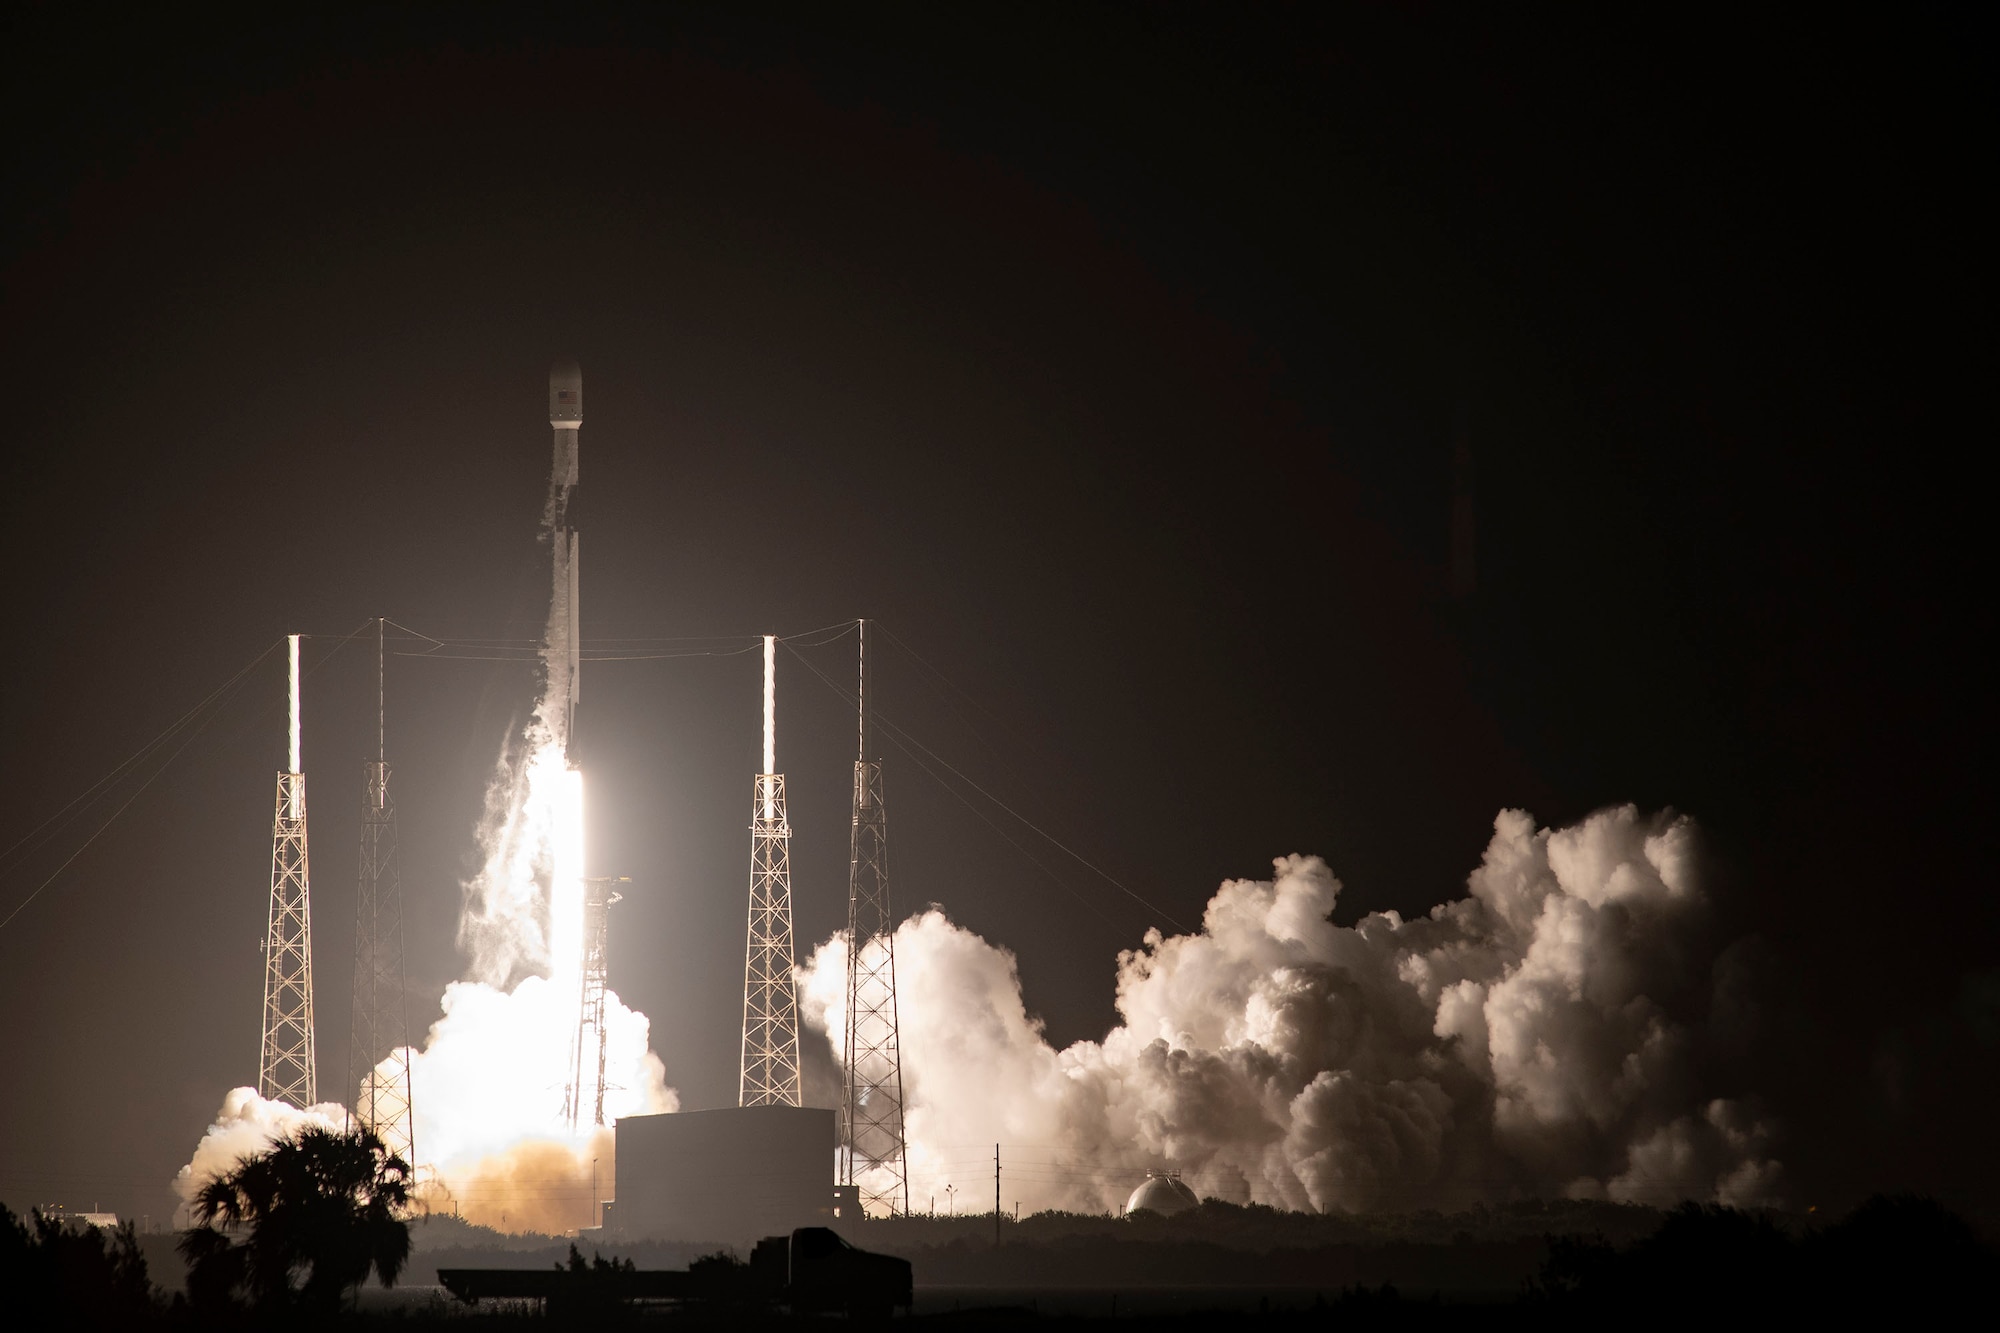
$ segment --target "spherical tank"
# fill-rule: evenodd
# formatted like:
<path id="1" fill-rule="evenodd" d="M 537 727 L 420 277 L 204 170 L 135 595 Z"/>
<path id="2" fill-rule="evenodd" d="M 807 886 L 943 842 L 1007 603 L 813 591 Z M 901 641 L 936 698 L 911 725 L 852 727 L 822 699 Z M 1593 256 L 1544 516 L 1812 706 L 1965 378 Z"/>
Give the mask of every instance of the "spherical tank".
<path id="1" fill-rule="evenodd" d="M 1170 1217 L 1199 1205 L 1199 1198 L 1179 1177 L 1177 1173 L 1151 1173 L 1146 1181 L 1133 1191 L 1124 1210 L 1127 1217 L 1144 1210 Z"/>

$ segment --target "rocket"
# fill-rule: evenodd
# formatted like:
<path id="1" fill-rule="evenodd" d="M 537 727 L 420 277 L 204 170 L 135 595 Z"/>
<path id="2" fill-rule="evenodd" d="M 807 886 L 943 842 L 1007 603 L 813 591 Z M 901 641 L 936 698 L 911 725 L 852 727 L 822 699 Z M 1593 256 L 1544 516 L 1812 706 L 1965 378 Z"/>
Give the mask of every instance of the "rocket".
<path id="1" fill-rule="evenodd" d="M 564 738 L 566 755 L 572 766 L 577 762 L 576 717 L 580 694 L 580 660 L 579 601 L 580 535 L 570 526 L 569 507 L 579 471 L 579 443 L 582 408 L 581 371 L 576 359 L 564 356 L 552 364 L 549 381 L 549 416 L 553 437 L 553 463 L 547 520 L 553 560 L 553 583 L 547 659 L 553 693 L 564 697 Z"/>

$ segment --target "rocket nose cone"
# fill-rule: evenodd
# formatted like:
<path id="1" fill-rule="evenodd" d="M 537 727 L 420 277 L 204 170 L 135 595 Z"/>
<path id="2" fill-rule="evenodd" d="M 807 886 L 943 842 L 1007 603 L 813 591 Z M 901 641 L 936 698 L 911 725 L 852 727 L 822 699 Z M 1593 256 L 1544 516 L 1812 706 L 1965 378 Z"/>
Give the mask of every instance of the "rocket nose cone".
<path id="1" fill-rule="evenodd" d="M 550 373 L 549 390 L 550 420 L 553 426 L 575 426 L 581 422 L 581 369 L 574 357 L 562 357 L 553 363 Z"/>

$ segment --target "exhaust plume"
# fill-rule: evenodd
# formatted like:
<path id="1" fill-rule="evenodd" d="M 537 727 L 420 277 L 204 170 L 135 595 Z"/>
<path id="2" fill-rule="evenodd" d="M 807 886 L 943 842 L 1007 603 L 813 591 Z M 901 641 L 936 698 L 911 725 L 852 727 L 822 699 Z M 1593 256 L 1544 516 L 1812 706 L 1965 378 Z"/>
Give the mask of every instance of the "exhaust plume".
<path id="1" fill-rule="evenodd" d="M 955 925 L 935 906 L 897 928 L 912 1192 L 982 1142 L 1018 1145 L 1017 1194 L 1025 1208 L 1114 1209 L 1146 1170 L 1176 1169 L 1201 1195 L 1313 1211 L 1466 1207 L 1479 1201 L 1556 1195 L 1650 1202 L 1694 1198 L 1746 1205 L 1775 1201 L 1782 1168 L 1768 1153 L 1775 1132 L 1749 1097 L 1718 1095 L 1705 1076 L 1712 994 L 1727 981 L 1706 943 L 1693 822 L 1622 806 L 1561 830 L 1539 829 L 1524 811 L 1504 811 L 1465 895 L 1412 920 L 1381 911 L 1345 928 L 1330 921 L 1341 885 L 1318 857 L 1280 857 L 1270 881 L 1227 881 L 1210 900 L 1198 933 L 1168 937 L 1153 929 L 1116 963 L 1118 1025 L 1102 1039 L 1053 1050 L 1024 1003 L 1013 955 Z M 844 1019 L 845 941 L 835 936 L 800 969 L 804 1015 L 836 1048 Z"/>
<path id="2" fill-rule="evenodd" d="M 527 725 L 502 747 L 476 831 L 482 857 L 480 870 L 463 884 L 458 943 L 467 957 L 467 975 L 447 986 L 423 1048 L 408 1051 L 419 1175 L 434 1207 L 442 1194 L 469 1220 L 502 1229 L 557 1231 L 590 1224 L 593 1157 L 600 1189 L 609 1193 L 610 1133 L 584 1124 L 572 1133 L 563 1114 L 581 1013 L 581 953 L 584 937 L 584 783 L 567 759 L 574 662 L 569 564 L 575 548 L 564 539 L 565 512 L 576 477 L 573 432 L 558 431 L 543 536 L 556 554 L 540 696 Z M 306 1121 L 342 1128 L 348 1111 L 333 1102 L 301 1110 L 241 1088 L 232 1091 L 175 1184 L 184 1204 L 210 1178 Z M 679 1101 L 650 1045 L 650 1020 L 605 991 L 605 1117 L 674 1111 Z M 401 1076 L 387 1059 L 377 1073 Z"/>

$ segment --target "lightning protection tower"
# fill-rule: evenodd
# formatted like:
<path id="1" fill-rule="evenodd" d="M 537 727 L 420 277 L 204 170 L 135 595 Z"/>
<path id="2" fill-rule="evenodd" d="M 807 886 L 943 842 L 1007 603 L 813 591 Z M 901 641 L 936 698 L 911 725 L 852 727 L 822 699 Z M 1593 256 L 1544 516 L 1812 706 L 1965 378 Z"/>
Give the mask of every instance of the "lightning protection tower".
<path id="1" fill-rule="evenodd" d="M 752 833 L 752 870 L 748 919 L 739 1106 L 802 1105 L 794 967 L 788 827 L 783 776 L 775 771 L 775 636 L 764 636 L 763 770 L 755 779 Z"/>
<path id="2" fill-rule="evenodd" d="M 894 925 L 888 887 L 886 824 L 881 763 L 868 757 L 872 738 L 866 648 L 866 620 L 858 621 L 858 758 L 855 766 L 851 846 L 846 1021 L 843 1050 L 844 1093 L 839 1185 L 858 1188 L 862 1208 L 908 1213 L 909 1205 L 894 958 Z"/>
<path id="3" fill-rule="evenodd" d="M 303 1108 L 317 1101 L 314 1024 L 307 825 L 304 779 L 301 768 L 299 635 L 289 635 L 289 768 L 277 776 L 268 928 L 263 947 L 266 961 L 259 1082 L 259 1095 Z"/>
<path id="4" fill-rule="evenodd" d="M 581 967 L 580 1019 L 574 1046 L 573 1072 L 565 1115 L 571 1132 L 577 1130 L 585 1101 L 593 1103 L 595 1126 L 605 1126 L 604 1108 L 608 1038 L 604 1019 L 608 964 L 608 915 L 610 906 L 623 899 L 611 886 L 629 882 L 629 877 L 585 879 L 583 949 Z M 595 1066 L 594 1085 L 586 1083 L 593 1058 Z"/>
<path id="5" fill-rule="evenodd" d="M 415 1165 L 412 1091 L 409 1061 L 400 889 L 396 858 L 397 832 L 385 746 L 385 621 L 378 618 L 378 741 L 376 758 L 365 763 L 356 921 L 353 1002 L 348 1087 L 357 1089 L 354 1118 L 411 1166 Z"/>

